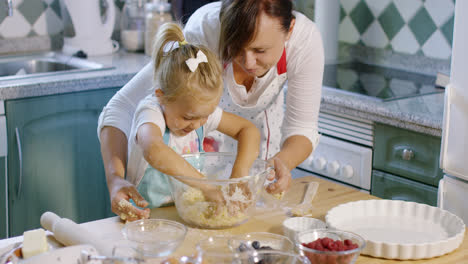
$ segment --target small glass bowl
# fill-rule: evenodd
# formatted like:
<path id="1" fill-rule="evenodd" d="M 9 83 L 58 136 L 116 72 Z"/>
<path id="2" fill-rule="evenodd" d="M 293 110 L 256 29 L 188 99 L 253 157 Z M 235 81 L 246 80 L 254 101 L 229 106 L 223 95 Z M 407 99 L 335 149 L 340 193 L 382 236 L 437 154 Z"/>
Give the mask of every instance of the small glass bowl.
<path id="1" fill-rule="evenodd" d="M 317 229 L 300 232 L 296 238 L 296 245 L 302 255 L 307 256 L 312 264 L 325 264 L 329 263 L 354 264 L 361 251 L 365 248 L 366 244 L 365 240 L 360 236 L 354 233 L 340 230 L 322 229 Z M 326 251 L 326 249 L 313 249 L 305 246 L 302 244 L 307 244 L 327 237 L 336 241 L 341 241 L 341 243 L 346 244 L 345 240 L 348 240 L 352 243 L 357 245 L 357 248 L 339 251 Z"/>
<path id="2" fill-rule="evenodd" d="M 184 240 L 187 232 L 187 228 L 183 224 L 173 221 L 162 219 L 144 219 L 127 223 L 122 230 L 124 237 L 135 244 L 136 250 L 145 257 L 161 257 L 169 255 L 177 249 Z"/>
<path id="3" fill-rule="evenodd" d="M 240 252 L 250 250 L 278 250 L 284 252 L 294 252 L 295 246 L 293 242 L 287 237 L 280 235 L 272 233 L 266 232 L 251 232 L 245 234 L 233 236 L 229 241 L 229 245 L 232 249 L 234 251 Z"/>
<path id="4" fill-rule="evenodd" d="M 318 229 L 324 229 L 327 227 L 326 223 L 320 220 L 315 218 L 305 217 L 292 217 L 283 221 L 282 226 L 284 235 L 291 239 L 291 241 L 296 241 L 296 238 L 297 234 L 303 231 Z"/>

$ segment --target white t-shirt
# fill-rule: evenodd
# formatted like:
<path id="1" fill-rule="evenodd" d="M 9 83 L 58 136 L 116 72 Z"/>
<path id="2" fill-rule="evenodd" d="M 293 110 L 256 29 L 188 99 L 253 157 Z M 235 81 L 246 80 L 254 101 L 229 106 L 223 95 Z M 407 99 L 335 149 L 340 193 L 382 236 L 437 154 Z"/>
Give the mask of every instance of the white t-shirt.
<path id="1" fill-rule="evenodd" d="M 281 142 L 294 135 L 301 135 L 307 137 L 315 148 L 318 141 L 318 115 L 320 107 L 322 82 L 324 62 L 324 55 L 321 36 L 319 31 L 315 24 L 301 13 L 295 12 L 296 22 L 290 38 L 285 47 L 287 59 L 287 90 L 284 120 L 281 120 L 281 130 L 275 130 L 270 132 L 280 134 Z M 98 136 L 103 126 L 111 126 L 120 128 L 129 138 L 133 114 L 139 101 L 149 94 L 152 83 L 152 66 L 150 62 L 126 85 L 112 98 L 103 110 L 100 117 L 98 127 Z M 220 1 L 200 7 L 190 18 L 184 29 L 184 33 L 188 42 L 202 44 L 208 47 L 214 52 L 218 53 L 219 27 L 220 29 L 219 18 Z M 258 100 L 271 85 L 273 78 L 269 75 L 276 73 L 271 69 L 268 74 L 260 78 L 256 78 L 256 82 L 248 94 L 242 85 L 230 86 L 231 80 L 225 80 L 225 85 L 228 85 L 234 101 L 246 107 Z"/>
<path id="2" fill-rule="evenodd" d="M 156 96 L 152 94 L 146 97 L 139 103 L 134 116 L 128 144 L 128 180 L 134 184 L 136 184 L 141 180 L 148 165 L 147 161 L 144 158 L 142 148 L 136 143 L 136 134 L 140 126 L 146 123 L 152 123 L 158 126 L 161 130 L 162 135 L 164 135 L 166 128 L 166 122 L 163 113 Z M 169 132 L 169 139 L 168 146 L 172 148 L 176 153 L 180 154 L 199 153 L 199 139 L 195 130 L 184 136 L 177 136 Z M 216 130 L 222 117 L 222 108 L 216 107 L 215 111 L 210 115 L 208 117 L 207 121 L 203 126 L 204 135 L 212 131 Z"/>

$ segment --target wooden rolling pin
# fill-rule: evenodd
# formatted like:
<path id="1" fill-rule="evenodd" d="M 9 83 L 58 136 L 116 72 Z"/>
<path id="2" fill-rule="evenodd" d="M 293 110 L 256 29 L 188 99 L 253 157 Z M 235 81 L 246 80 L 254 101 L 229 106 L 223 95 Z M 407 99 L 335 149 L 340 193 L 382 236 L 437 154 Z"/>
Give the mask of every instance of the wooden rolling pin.
<path id="1" fill-rule="evenodd" d="M 78 245 L 82 244 L 86 244 L 94 246 L 101 255 L 108 256 L 112 256 L 112 251 L 113 247 L 112 244 L 106 243 L 102 241 L 103 240 L 88 231 L 88 230 L 69 219 L 65 218 L 61 218 L 54 213 L 50 212 L 46 212 L 41 216 L 40 221 L 42 227 L 54 233 L 54 237 L 60 242 L 66 246 Z"/>

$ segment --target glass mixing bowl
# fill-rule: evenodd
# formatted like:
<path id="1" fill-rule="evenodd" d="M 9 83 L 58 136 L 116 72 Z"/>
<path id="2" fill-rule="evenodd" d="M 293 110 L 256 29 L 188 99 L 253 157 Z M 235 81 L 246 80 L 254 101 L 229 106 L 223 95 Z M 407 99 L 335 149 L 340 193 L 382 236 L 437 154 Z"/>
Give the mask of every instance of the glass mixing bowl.
<path id="1" fill-rule="evenodd" d="M 143 219 L 132 222 L 127 222 L 122 230 L 122 232 L 125 238 L 133 243 L 137 252 L 148 257 L 160 257 L 169 255 L 179 247 L 184 240 L 187 232 L 187 228 L 183 224 L 173 221 L 162 219 Z"/>
<path id="2" fill-rule="evenodd" d="M 207 178 L 199 179 L 183 176 L 169 177 L 176 208 L 181 218 L 187 223 L 195 227 L 213 229 L 227 228 L 241 224 L 247 221 L 253 212 L 255 208 L 256 201 L 264 185 L 266 177 L 272 169 L 267 162 L 259 159 L 255 160 L 247 175 L 241 178 L 230 179 L 232 168 L 235 161 L 236 155 L 232 153 L 212 152 L 207 153 L 202 153 L 182 155 L 188 162 L 202 173 Z M 222 195 L 222 203 L 217 203 L 205 199 L 205 194 L 207 189 Z"/>

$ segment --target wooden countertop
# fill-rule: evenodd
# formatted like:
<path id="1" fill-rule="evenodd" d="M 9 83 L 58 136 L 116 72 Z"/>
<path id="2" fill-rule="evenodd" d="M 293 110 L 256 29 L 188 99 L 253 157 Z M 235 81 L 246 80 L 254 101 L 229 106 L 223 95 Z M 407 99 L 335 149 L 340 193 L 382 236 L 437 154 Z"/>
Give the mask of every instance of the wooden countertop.
<path id="1" fill-rule="evenodd" d="M 314 217 L 325 221 L 325 214 L 332 208 L 340 204 L 352 201 L 374 199 L 378 199 L 377 197 L 358 191 L 354 189 L 312 176 L 308 176 L 300 178 L 294 179 L 291 188 L 284 197 L 284 201 L 290 204 L 295 204 L 301 201 L 305 188 L 305 183 L 312 181 L 316 181 L 320 183 L 318 192 L 313 202 L 314 210 Z M 220 230 L 206 230 L 190 228 L 182 245 L 174 254 L 174 256 L 190 255 L 195 253 L 195 246 L 198 241 L 207 237 L 217 235 L 230 235 L 258 231 L 269 232 L 283 234 L 281 223 L 286 217 L 282 209 L 278 209 L 262 214 L 257 214 L 244 224 L 233 228 Z M 421 263 L 468 263 L 468 237 L 466 234 L 462 245 L 456 250 L 446 255 L 437 258 L 414 261 L 400 261 L 375 258 L 361 255 L 358 259 L 356 263 L 360 264 L 369 263 L 375 264 L 406 263 L 418 264 Z M 92 231 L 102 235 L 104 239 L 112 239 L 114 242 L 119 236 L 121 237 L 120 231 L 124 224 L 116 217 L 110 218 L 82 224 Z M 151 218 L 163 218 L 183 222 L 177 213 L 175 207 L 167 207 L 163 208 L 152 209 Z"/>

